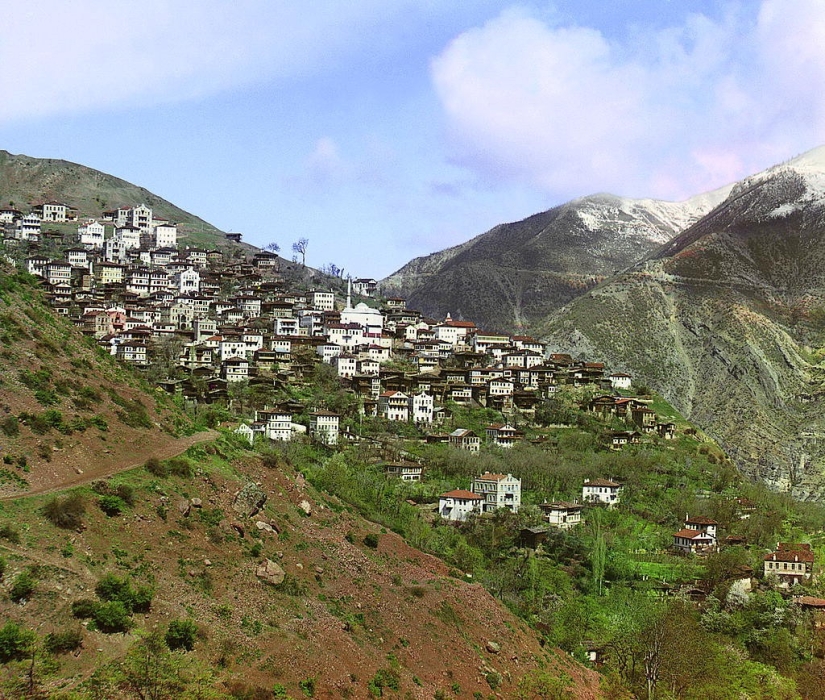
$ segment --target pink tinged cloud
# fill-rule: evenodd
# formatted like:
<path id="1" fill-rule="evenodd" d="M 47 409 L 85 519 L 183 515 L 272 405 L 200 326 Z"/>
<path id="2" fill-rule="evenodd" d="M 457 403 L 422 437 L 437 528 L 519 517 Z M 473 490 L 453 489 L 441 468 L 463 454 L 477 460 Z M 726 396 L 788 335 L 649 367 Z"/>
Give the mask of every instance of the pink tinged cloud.
<path id="1" fill-rule="evenodd" d="M 626 45 L 611 44 L 599 31 L 583 27 L 551 27 L 522 12 L 508 10 L 483 26 L 460 34 L 431 64 L 432 81 L 445 113 L 452 158 L 491 180 L 520 179 L 559 197 L 603 190 L 636 196 L 681 198 L 720 186 L 825 141 L 825 96 L 817 88 L 825 78 L 825 5 L 812 0 L 799 0 L 789 20 L 787 2 L 764 0 L 757 15 L 730 14 L 719 21 L 692 14 L 682 26 L 640 34 Z"/>

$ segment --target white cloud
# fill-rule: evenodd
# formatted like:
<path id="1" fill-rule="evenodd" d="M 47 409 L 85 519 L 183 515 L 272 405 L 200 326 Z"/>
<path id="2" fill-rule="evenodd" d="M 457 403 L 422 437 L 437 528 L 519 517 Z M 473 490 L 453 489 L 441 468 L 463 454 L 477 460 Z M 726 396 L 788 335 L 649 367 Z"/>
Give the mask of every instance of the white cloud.
<path id="1" fill-rule="evenodd" d="M 692 14 L 683 25 L 665 30 L 640 30 L 626 43 L 612 42 L 594 28 L 550 25 L 521 10 L 507 10 L 483 26 L 460 34 L 432 63 L 431 75 L 447 119 L 452 159 L 492 180 L 520 179 L 556 196 L 571 196 L 601 189 L 623 194 L 678 198 L 721 185 L 825 141 L 825 15 L 825 4 L 812 0 L 799 0 L 790 7 L 781 0 L 763 0 L 756 15 L 731 10 L 719 21 Z"/>
<path id="2" fill-rule="evenodd" d="M 16 0 L 3 5 L 3 28 L 0 34 L 0 83 L 4 87 L 0 108 L 0 122 L 119 106 L 150 105 L 208 95 L 229 88 L 273 77 L 297 78 L 370 41 L 379 22 L 392 21 L 401 11 L 379 14 L 379 0 L 359 0 L 349 3 L 296 3 L 285 0 L 100 0 L 37 0 Z"/>

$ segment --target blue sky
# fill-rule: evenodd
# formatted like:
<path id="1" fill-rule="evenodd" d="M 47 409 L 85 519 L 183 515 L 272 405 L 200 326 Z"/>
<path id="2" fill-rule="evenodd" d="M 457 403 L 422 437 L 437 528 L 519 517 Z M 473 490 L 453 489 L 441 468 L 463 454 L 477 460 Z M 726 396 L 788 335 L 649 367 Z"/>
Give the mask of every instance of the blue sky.
<path id="1" fill-rule="evenodd" d="M 132 181 L 258 246 L 276 241 L 287 254 L 297 238 L 309 239 L 307 262 L 315 267 L 332 262 L 355 276 L 385 277 L 410 259 L 466 240 L 498 224 L 527 216 L 578 196 L 606 190 L 624 196 L 682 199 L 725 184 L 825 143 L 825 4 L 814 0 L 757 0 L 727 3 L 698 0 L 562 0 L 547 2 L 369 0 L 285 2 L 278 0 L 75 0 L 13 0 L 4 6 L 4 29 L 0 36 L 0 147 L 13 153 L 72 160 Z"/>

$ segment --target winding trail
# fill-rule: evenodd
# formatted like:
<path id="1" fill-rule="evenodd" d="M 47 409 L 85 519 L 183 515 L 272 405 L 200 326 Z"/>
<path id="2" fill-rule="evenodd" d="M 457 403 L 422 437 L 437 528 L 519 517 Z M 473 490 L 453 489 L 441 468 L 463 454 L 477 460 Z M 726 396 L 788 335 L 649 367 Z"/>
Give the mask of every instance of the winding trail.
<path id="1" fill-rule="evenodd" d="M 57 476 L 57 480 L 51 479 L 24 492 L 8 493 L 0 494 L 0 500 L 11 500 L 55 492 L 81 485 L 141 466 L 150 458 L 165 460 L 178 456 L 194 445 L 212 441 L 220 435 L 216 430 L 207 430 L 186 437 L 166 440 L 144 445 L 134 445 L 134 449 L 127 454 L 118 454 L 106 455 L 90 464 L 80 474 L 73 470 Z"/>

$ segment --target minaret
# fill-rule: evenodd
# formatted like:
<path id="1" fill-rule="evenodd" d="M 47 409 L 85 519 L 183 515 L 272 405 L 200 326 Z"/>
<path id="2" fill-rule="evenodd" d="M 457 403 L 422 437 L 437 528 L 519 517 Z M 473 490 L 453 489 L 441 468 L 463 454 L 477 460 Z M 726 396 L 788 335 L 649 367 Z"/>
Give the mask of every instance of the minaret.
<path id="1" fill-rule="evenodd" d="M 346 305 L 345 310 L 350 310 L 352 309 L 351 302 L 351 278 L 348 278 L 348 283 L 347 294 Z"/>

